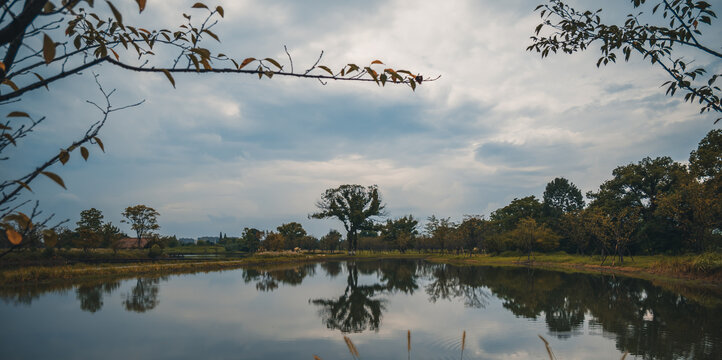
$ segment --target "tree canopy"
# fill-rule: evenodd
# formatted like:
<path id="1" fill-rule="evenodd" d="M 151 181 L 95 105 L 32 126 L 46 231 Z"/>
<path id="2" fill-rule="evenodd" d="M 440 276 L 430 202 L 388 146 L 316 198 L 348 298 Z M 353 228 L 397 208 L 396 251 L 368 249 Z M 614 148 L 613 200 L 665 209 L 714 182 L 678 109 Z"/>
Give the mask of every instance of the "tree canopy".
<path id="1" fill-rule="evenodd" d="M 373 217 L 384 216 L 384 209 L 377 185 L 372 185 L 367 187 L 355 185 L 342 185 L 336 188 L 327 189 L 316 204 L 317 208 L 321 211 L 309 215 L 309 217 L 318 219 L 331 218 L 335 218 L 341 221 L 347 233 L 347 239 L 350 253 L 357 251 L 357 239 L 359 231 L 367 229 L 373 229 Z"/>

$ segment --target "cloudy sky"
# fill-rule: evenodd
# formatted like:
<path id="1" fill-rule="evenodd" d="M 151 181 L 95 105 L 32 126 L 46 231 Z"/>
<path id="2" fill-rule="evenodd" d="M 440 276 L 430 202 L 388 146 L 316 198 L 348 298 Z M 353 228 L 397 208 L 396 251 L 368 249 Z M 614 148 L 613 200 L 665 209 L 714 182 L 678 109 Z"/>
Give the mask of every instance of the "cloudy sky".
<path id="1" fill-rule="evenodd" d="M 287 60 L 282 45 L 287 45 L 297 69 L 311 66 L 323 49 L 322 63 L 336 69 L 347 63 L 367 64 L 377 58 L 393 68 L 404 68 L 440 79 L 411 91 L 409 87 L 340 82 L 323 85 L 314 80 L 273 78 L 269 80 L 246 75 L 175 75 L 176 89 L 162 75 L 130 73 L 109 65 L 94 68 L 105 88 L 118 88 L 112 102 L 119 106 L 146 99 L 142 106 L 114 113 L 101 134 L 107 152 L 94 148 L 87 163 L 76 153 L 67 165 L 50 168 L 64 178 L 69 189 L 63 190 L 47 179 L 36 180 L 29 198 L 41 200 L 44 211 L 75 223 L 81 210 L 93 207 L 102 210 L 107 219 L 118 225 L 124 207 L 142 203 L 160 211 L 161 233 L 190 237 L 219 234 L 238 235 L 244 226 L 271 230 L 283 222 L 297 221 L 318 237 L 340 223 L 307 219 L 324 189 L 348 183 L 379 186 L 391 218 L 412 214 L 421 220 L 433 214 L 458 220 L 465 214 L 488 214 L 515 198 L 531 195 L 541 196 L 546 183 L 556 177 L 567 177 L 585 192 L 596 189 L 616 167 L 648 157 L 667 156 L 683 162 L 705 134 L 713 128 L 714 115 L 699 115 L 699 107 L 665 95 L 660 86 L 667 79 L 662 71 L 639 59 L 598 69 L 594 52 L 544 58 L 525 50 L 539 18 L 532 10 L 542 0 L 479 1 L 473 0 L 421 1 L 262 1 L 230 0 L 218 2 L 225 7 L 225 18 L 213 28 L 223 42 L 213 48 L 238 59 L 253 56 Z M 90 71 L 55 83 L 51 91 L 37 90 L 12 107 L 49 119 L 13 151 L 11 160 L 0 163 L 4 174 L 23 174 L 83 133 L 100 115 L 86 100 L 101 100 Z M 128 14 L 125 21 L 156 28 L 178 26 L 181 22 L 193 1 L 151 1 L 142 16 L 131 15 L 134 1 L 114 1 Z M 617 21 L 632 10 L 629 1 L 619 1 L 605 9 L 606 18 Z M 722 41 L 722 27 L 706 28 L 705 41 L 718 49 Z M 692 54 L 698 65 L 719 73 L 722 63 Z M 596 1 L 573 1 L 580 8 L 599 6 Z M 720 1 L 713 1 L 713 10 L 722 9 Z M 104 4 L 97 4 L 98 11 L 107 11 Z"/>

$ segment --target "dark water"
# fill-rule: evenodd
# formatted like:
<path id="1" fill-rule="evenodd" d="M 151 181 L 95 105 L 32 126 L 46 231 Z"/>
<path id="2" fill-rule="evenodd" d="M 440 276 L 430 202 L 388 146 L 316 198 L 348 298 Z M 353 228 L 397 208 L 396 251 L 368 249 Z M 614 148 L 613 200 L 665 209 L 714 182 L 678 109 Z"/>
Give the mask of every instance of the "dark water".
<path id="1" fill-rule="evenodd" d="M 722 299 L 716 290 L 665 290 L 646 281 L 612 276 L 571 274 L 521 268 L 457 267 L 414 261 L 389 261 L 342 262 L 246 269 L 156 278 L 142 278 L 46 287 L 0 288 L 0 359 L 312 359 L 314 354 L 324 359 L 352 359 L 342 337 L 349 335 L 363 359 L 545 359 L 549 357 L 539 335 L 546 337 L 558 359 L 619 359 L 625 351 L 631 353 L 627 358 L 660 359 L 722 359 Z M 411 330 L 411 353 L 407 354 L 407 330 Z M 466 334 L 462 355 L 462 331 Z"/>

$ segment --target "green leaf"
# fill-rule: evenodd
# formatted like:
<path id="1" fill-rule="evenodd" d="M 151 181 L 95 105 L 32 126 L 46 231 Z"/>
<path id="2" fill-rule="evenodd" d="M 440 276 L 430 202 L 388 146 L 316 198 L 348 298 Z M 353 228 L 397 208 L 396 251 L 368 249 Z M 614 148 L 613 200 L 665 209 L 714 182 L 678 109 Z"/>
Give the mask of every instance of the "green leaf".
<path id="1" fill-rule="evenodd" d="M 61 177 L 54 173 L 48 171 L 44 171 L 40 173 L 46 176 L 55 182 L 62 187 L 67 190 L 66 186 L 65 186 L 64 182 Z"/>

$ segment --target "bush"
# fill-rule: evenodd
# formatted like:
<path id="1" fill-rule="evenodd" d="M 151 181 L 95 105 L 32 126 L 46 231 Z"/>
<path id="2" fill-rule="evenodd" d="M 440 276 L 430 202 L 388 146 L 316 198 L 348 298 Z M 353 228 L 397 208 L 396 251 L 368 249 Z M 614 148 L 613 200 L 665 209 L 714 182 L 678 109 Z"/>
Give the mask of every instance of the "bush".
<path id="1" fill-rule="evenodd" d="M 162 251 L 161 247 L 157 244 L 153 244 L 155 245 L 152 245 L 149 251 L 148 256 L 151 258 L 156 258 L 162 255 Z"/>

